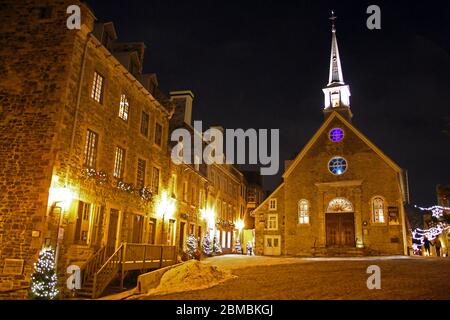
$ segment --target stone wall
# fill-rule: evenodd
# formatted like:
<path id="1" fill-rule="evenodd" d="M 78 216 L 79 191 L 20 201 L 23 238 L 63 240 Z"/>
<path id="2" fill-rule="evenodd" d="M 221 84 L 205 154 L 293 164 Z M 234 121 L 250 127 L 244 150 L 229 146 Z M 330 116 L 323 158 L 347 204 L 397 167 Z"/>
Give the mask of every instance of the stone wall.
<path id="1" fill-rule="evenodd" d="M 20 290 L 3 294 L 1 289 L 16 289 L 28 286 L 33 264 L 39 253 L 45 235 L 45 220 L 47 208 L 47 199 L 53 164 L 57 151 L 54 141 L 57 137 L 59 124 L 62 120 L 61 110 L 66 104 L 67 81 L 70 76 L 70 63 L 74 41 L 74 35 L 66 29 L 66 11 L 69 1 L 57 0 L 51 2 L 53 10 L 51 16 L 41 18 L 42 1 L 26 1 L 4 0 L 0 12 L 0 78 L 0 267 L 0 298 L 25 298 L 28 290 Z M 24 268 L 22 273 L 17 275 L 4 274 L 5 259 L 24 259 Z M 77 2 L 70 0 L 70 5 Z"/>

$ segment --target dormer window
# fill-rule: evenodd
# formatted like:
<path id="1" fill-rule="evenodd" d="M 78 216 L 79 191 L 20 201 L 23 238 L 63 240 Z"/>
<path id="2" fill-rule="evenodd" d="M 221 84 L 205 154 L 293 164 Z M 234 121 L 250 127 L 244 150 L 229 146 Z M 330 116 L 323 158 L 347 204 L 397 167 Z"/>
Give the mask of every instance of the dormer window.
<path id="1" fill-rule="evenodd" d="M 133 61 L 131 61 L 130 64 L 130 71 L 134 76 L 135 74 L 135 76 L 139 74 L 139 68 L 137 64 Z"/>
<path id="2" fill-rule="evenodd" d="M 102 35 L 101 43 L 104 44 L 102 45 L 108 49 L 110 48 L 110 45 L 113 40 L 113 39 L 109 33 L 105 30 Z"/>

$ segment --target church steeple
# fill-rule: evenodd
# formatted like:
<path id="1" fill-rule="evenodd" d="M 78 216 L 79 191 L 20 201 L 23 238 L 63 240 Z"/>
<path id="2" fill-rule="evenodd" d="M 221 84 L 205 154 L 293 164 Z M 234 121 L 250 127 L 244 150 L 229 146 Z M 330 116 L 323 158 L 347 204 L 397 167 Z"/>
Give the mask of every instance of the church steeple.
<path id="1" fill-rule="evenodd" d="M 350 120 L 352 116 L 350 108 L 350 91 L 349 86 L 344 83 L 343 75 L 336 34 L 336 20 L 337 18 L 332 10 L 332 15 L 330 18 L 332 26 L 332 35 L 329 76 L 328 84 L 323 90 L 325 98 L 324 105 L 324 110 L 325 118 L 335 110 L 345 117 Z"/>

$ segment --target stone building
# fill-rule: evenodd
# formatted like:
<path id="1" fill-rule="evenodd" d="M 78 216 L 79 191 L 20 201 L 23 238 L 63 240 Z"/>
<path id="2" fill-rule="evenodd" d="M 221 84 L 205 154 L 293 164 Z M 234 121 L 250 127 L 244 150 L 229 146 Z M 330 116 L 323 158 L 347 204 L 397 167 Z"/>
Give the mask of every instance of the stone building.
<path id="1" fill-rule="evenodd" d="M 244 219 L 244 209 L 247 204 L 247 198 L 244 192 L 246 184 L 243 174 L 232 165 L 228 164 L 212 164 L 208 165 L 199 159 L 194 159 L 195 155 L 192 149 L 191 164 L 182 164 L 183 172 L 192 172 L 202 179 L 202 184 L 190 179 L 184 174 L 180 178 L 179 185 L 182 195 L 181 211 L 195 220 L 198 220 L 204 210 L 208 210 L 213 213 L 214 217 L 206 226 L 198 228 L 193 232 L 194 223 L 190 222 L 189 233 L 195 234 L 199 239 L 202 235 L 209 234 L 212 240 L 216 237 L 224 253 L 229 253 L 233 252 L 236 237 L 239 231 L 236 224 Z M 201 133 L 196 131 L 192 124 L 192 113 L 194 94 L 190 91 L 175 91 L 170 93 L 171 99 L 175 106 L 175 111 L 170 122 L 170 131 L 183 128 L 189 131 L 192 137 L 196 135 L 201 138 Z M 182 221 L 183 226 L 180 230 L 181 234 L 179 239 L 181 245 L 186 234 L 183 228 L 186 222 Z M 193 196 L 195 198 L 193 204 L 191 201 Z M 206 147 L 206 142 L 202 143 Z"/>
<path id="2" fill-rule="evenodd" d="M 323 255 L 346 254 L 356 255 L 369 254 L 406 254 L 406 224 L 404 210 L 404 205 L 408 200 L 406 173 L 358 130 L 352 122 L 352 113 L 350 107 L 350 87 L 344 82 L 333 17 L 332 39 L 328 85 L 323 90 L 325 101 L 323 110 L 325 117 L 324 122 L 294 160 L 287 162 L 281 185 L 255 210 L 256 238 L 256 253 L 268 255 Z"/>
<path id="3" fill-rule="evenodd" d="M 226 251 L 231 252 L 240 206 L 246 206 L 246 197 L 238 192 L 245 182 L 238 170 L 228 165 L 175 165 L 171 160 L 170 130 L 180 115 L 177 105 L 180 93 L 165 97 L 158 88 L 156 74 L 143 74 L 144 43 L 120 43 L 113 23 L 98 22 L 89 8 L 80 1 L 52 0 L 43 4 L 39 0 L 21 1 L 6 0 L 2 2 L 0 40 L 0 298 L 27 298 L 33 266 L 43 246 L 56 247 L 57 264 L 62 293 L 65 294 L 66 266 L 73 264 L 83 267 L 101 254 L 106 259 L 125 243 L 152 244 L 172 246 L 179 252 L 185 250 L 186 235 L 193 234 L 200 240 L 212 227 Z M 75 4 L 81 8 L 81 30 L 70 30 L 66 27 L 67 7 Z M 189 126 L 193 99 L 188 105 L 189 117 L 182 120 Z M 210 219 L 202 214 L 209 207 L 212 213 Z"/>

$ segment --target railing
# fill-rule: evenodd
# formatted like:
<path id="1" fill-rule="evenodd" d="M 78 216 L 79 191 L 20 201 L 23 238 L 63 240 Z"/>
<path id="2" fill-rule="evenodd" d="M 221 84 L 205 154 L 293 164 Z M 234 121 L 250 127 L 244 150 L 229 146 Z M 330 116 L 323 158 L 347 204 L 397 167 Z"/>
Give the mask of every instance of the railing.
<path id="1" fill-rule="evenodd" d="M 97 271 L 98 271 L 100 267 L 102 267 L 105 261 L 106 247 L 103 247 L 97 251 L 86 263 L 83 267 L 82 270 L 82 285 L 85 285 L 89 279 L 92 279 Z"/>
<path id="2" fill-rule="evenodd" d="M 123 250 L 124 244 L 123 243 L 96 273 L 94 277 L 92 296 L 93 298 L 97 298 L 105 290 L 107 286 L 113 279 L 119 271 L 122 263 L 123 257 Z"/>
<path id="3" fill-rule="evenodd" d="M 158 245 L 123 243 L 114 253 L 101 267 L 94 275 L 94 281 L 92 291 L 92 297 L 96 298 L 101 295 L 111 281 L 121 272 L 121 282 L 123 287 L 123 282 L 126 270 L 141 270 L 155 268 L 160 268 L 164 266 L 175 264 L 177 260 L 177 251 L 175 246 Z M 129 268 L 124 265 L 130 266 Z"/>

